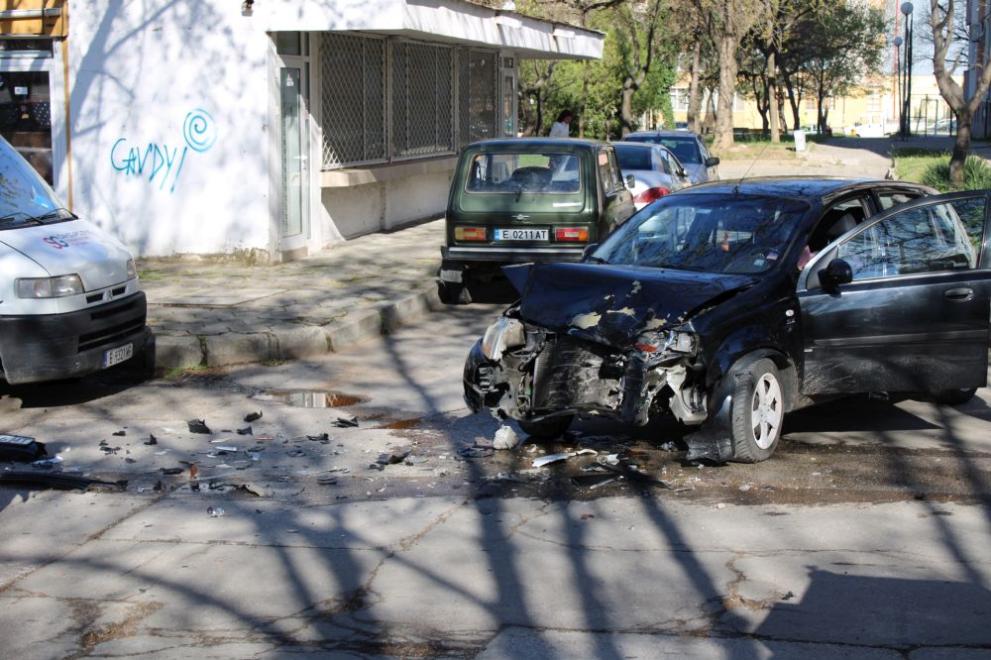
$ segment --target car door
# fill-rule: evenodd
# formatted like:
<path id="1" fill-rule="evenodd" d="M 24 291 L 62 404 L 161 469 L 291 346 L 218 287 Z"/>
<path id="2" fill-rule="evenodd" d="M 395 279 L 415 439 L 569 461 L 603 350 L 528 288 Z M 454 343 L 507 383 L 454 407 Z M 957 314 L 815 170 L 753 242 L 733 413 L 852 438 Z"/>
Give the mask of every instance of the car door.
<path id="1" fill-rule="evenodd" d="M 602 147 L 597 157 L 597 169 L 603 196 L 603 207 L 601 227 L 602 231 L 597 239 L 601 241 L 606 235 L 628 219 L 635 211 L 632 193 L 627 188 L 622 178 L 616 159 L 614 150 L 610 147 Z"/>
<path id="2" fill-rule="evenodd" d="M 973 191 L 923 198 L 895 207 L 870 219 L 838 239 L 808 264 L 799 278 L 798 289 L 803 338 L 802 392 L 807 395 L 881 391 L 935 391 L 983 386 L 986 380 L 991 309 L 991 262 L 985 242 L 989 191 Z M 851 280 L 836 287 L 823 286 L 823 274 L 836 258 L 850 265 Z"/>

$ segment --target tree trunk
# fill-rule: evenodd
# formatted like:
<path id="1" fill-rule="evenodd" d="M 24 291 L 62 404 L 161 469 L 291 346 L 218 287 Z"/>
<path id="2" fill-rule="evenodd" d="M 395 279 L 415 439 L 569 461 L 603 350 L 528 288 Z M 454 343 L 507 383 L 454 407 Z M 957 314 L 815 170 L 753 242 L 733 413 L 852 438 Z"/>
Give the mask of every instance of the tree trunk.
<path id="1" fill-rule="evenodd" d="M 733 105 L 738 66 L 736 57 L 737 53 L 737 40 L 732 36 L 724 35 L 719 38 L 718 46 L 719 56 L 719 83 L 718 106 L 713 147 L 717 150 L 730 148 L 734 145 L 733 124 Z"/>
<path id="2" fill-rule="evenodd" d="M 706 100 L 706 113 L 702 125 L 702 133 L 712 133 L 715 124 L 717 112 L 715 106 L 713 89 L 708 89 L 708 97 Z"/>
<path id="3" fill-rule="evenodd" d="M 973 118 L 972 114 L 965 110 L 957 112 L 957 132 L 950 162 L 949 172 L 951 185 L 955 188 L 962 188 L 964 184 L 964 165 L 970 149 Z"/>
<path id="4" fill-rule="evenodd" d="M 695 43 L 690 70 L 690 81 L 687 114 L 687 118 L 688 129 L 693 132 L 699 133 L 699 117 L 701 109 L 700 77 L 701 59 L 701 40 L 697 39 Z"/>
<path id="5" fill-rule="evenodd" d="M 791 75 L 785 74 L 783 78 L 790 108 L 791 108 L 794 128 L 798 128 L 801 126 L 800 107 L 800 103 L 796 96 L 794 86 L 790 76 Z"/>
<path id="6" fill-rule="evenodd" d="M 776 144 L 780 142 L 779 114 L 777 98 L 776 60 L 773 48 L 768 57 L 767 67 L 768 95 L 768 103 L 770 118 L 770 132 L 771 142 Z"/>
<path id="7" fill-rule="evenodd" d="M 636 127 L 634 122 L 632 104 L 633 98 L 636 88 L 628 81 L 624 83 L 622 90 L 620 114 L 621 126 L 621 136 L 625 137 Z"/>

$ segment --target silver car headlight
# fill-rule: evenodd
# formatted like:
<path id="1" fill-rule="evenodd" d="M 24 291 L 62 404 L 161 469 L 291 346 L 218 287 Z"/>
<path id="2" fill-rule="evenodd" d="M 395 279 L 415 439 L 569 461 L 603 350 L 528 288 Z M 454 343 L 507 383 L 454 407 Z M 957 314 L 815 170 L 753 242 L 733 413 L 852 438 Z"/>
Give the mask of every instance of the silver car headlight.
<path id="1" fill-rule="evenodd" d="M 129 281 L 137 278 L 138 275 L 134 259 L 127 259 L 126 270 L 127 280 Z"/>
<path id="2" fill-rule="evenodd" d="M 651 333 L 640 336 L 635 344 L 637 349 L 644 353 L 665 353 L 672 352 L 693 355 L 698 351 L 698 337 L 692 333 L 671 330 L 657 333 Z"/>
<path id="3" fill-rule="evenodd" d="M 526 343 L 524 326 L 520 321 L 506 317 L 502 317 L 497 321 L 488 327 L 483 337 L 481 348 L 483 355 L 488 359 L 494 361 L 500 360 L 504 351 L 508 348 L 512 348 L 524 345 Z"/>
<path id="4" fill-rule="evenodd" d="M 75 274 L 45 278 L 20 278 L 16 280 L 16 292 L 18 297 L 24 299 L 39 299 L 64 297 L 81 294 L 84 290 L 81 278 Z"/>

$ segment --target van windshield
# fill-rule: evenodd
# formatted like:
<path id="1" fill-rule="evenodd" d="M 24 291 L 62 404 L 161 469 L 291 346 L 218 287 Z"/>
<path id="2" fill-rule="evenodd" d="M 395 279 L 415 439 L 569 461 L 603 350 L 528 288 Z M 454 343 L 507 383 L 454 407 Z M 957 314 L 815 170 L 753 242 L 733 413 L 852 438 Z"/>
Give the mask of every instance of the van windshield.
<path id="1" fill-rule="evenodd" d="M 0 230 L 15 228 L 26 225 L 61 221 L 73 217 L 71 213 L 64 210 L 51 189 L 26 160 L 12 148 L 5 139 L 0 138 Z"/>
<path id="2" fill-rule="evenodd" d="M 466 188 L 467 193 L 499 193 L 517 195 L 521 193 L 578 193 L 581 188 L 579 158 L 575 154 L 540 151 L 542 152 L 482 153 L 475 155 L 469 166 Z"/>

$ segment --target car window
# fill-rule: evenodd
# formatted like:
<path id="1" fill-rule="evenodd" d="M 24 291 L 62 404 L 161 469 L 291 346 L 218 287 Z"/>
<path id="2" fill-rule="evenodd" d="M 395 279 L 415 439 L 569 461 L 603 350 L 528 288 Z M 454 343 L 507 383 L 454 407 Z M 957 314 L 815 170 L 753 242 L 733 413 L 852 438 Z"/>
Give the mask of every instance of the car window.
<path id="1" fill-rule="evenodd" d="M 911 201 L 920 196 L 919 194 L 899 191 L 885 191 L 878 193 L 878 198 L 882 209 L 886 210 L 898 205 Z"/>
<path id="2" fill-rule="evenodd" d="M 858 281 L 930 272 L 973 269 L 977 267 L 984 227 L 985 199 L 981 197 L 921 206 L 897 213 L 866 228 L 838 247 L 836 256 L 847 261 L 851 265 L 854 281 Z"/>
<path id="3" fill-rule="evenodd" d="M 652 170 L 651 156 L 652 154 L 651 149 L 639 146 L 629 146 L 615 145 L 615 151 L 620 169 L 624 171 L 637 170 Z"/>
<path id="4" fill-rule="evenodd" d="M 679 137 L 657 136 L 645 135 L 643 136 L 629 136 L 625 139 L 632 141 L 647 142 L 658 144 L 665 147 L 675 154 L 679 161 L 690 164 L 699 164 L 703 162 L 702 154 L 699 143 L 693 136 Z"/>
<path id="5" fill-rule="evenodd" d="M 715 273 L 759 273 L 769 269 L 780 260 L 808 207 L 800 201 L 779 198 L 728 194 L 691 194 L 665 197 L 623 225 L 603 243 L 593 256 L 607 263 L 643 266 Z"/>
<path id="6" fill-rule="evenodd" d="M 609 193 L 618 190 L 620 186 L 621 176 L 618 168 L 613 150 L 608 148 L 600 150 L 598 158 L 598 166 L 604 192 Z"/>
<path id="7" fill-rule="evenodd" d="M 581 183 L 578 155 L 550 151 L 546 152 L 510 153 L 482 153 L 475 155 L 471 161 L 465 188 L 467 193 L 491 193 L 518 194 L 522 192 L 539 193 L 575 193 L 580 191 Z"/>
<path id="8" fill-rule="evenodd" d="M 670 161 L 668 153 L 664 150 L 658 150 L 657 154 L 658 154 L 659 167 L 657 169 L 665 174 L 672 175 L 674 171 L 672 164 Z"/>

